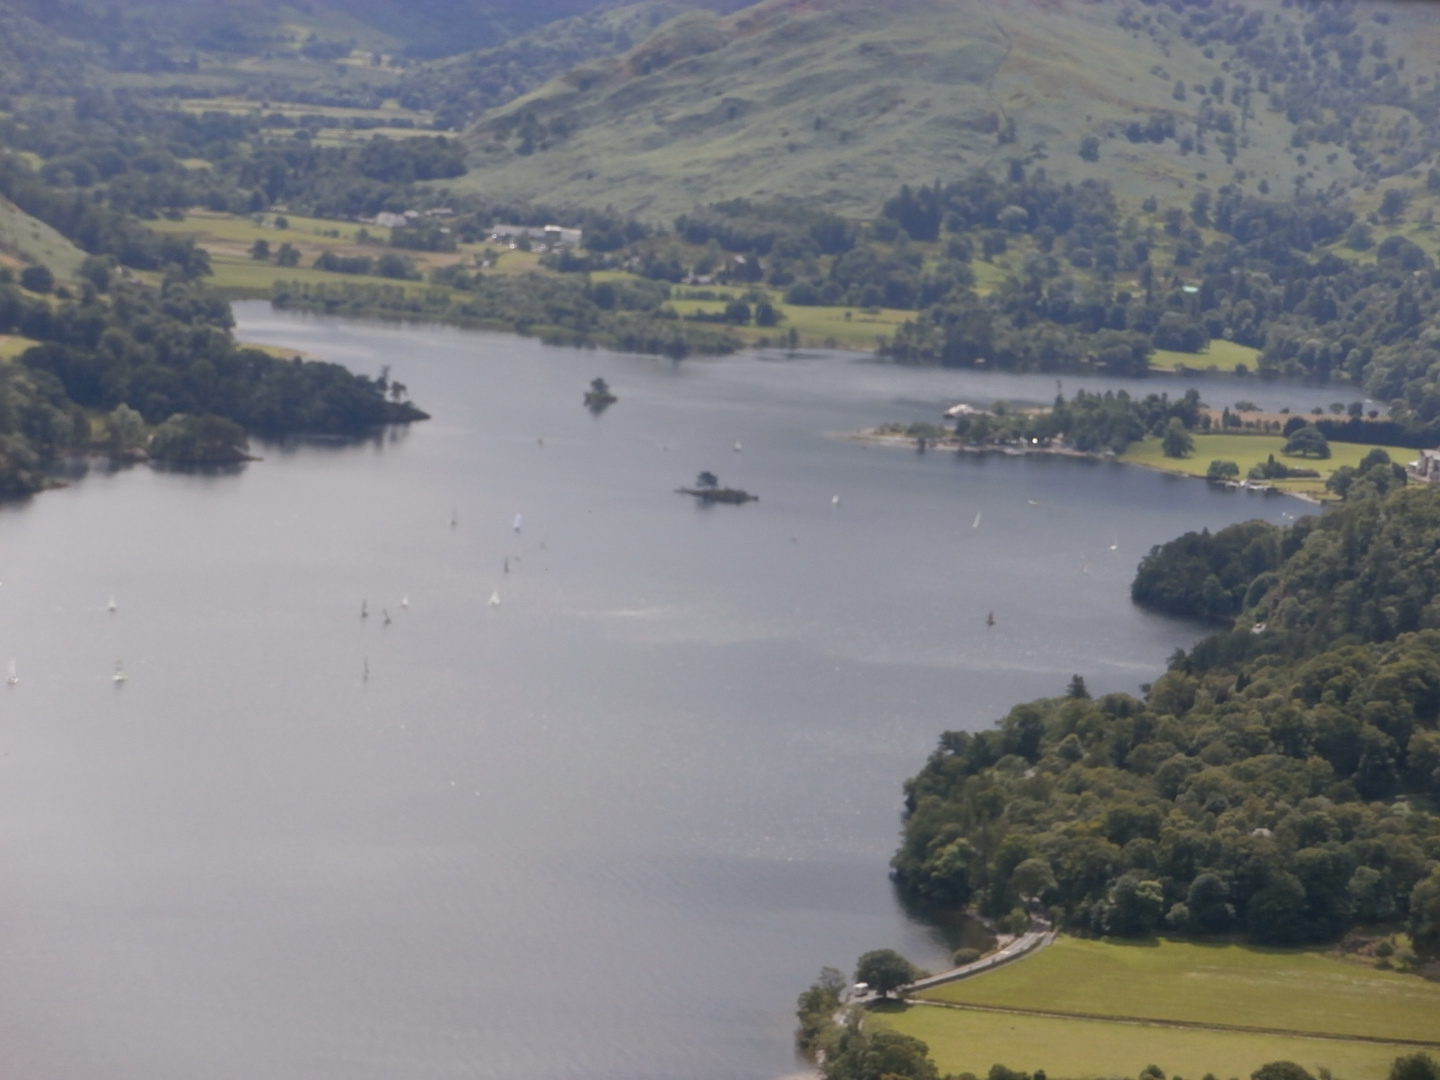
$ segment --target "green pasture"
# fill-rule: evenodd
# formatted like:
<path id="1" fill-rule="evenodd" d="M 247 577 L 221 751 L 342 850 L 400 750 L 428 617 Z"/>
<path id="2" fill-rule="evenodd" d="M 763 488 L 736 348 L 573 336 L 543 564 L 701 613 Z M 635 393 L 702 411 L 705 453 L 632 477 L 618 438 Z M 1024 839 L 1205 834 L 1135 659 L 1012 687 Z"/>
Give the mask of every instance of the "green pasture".
<path id="1" fill-rule="evenodd" d="M 969 1072 L 982 1077 L 996 1063 L 1028 1072 L 1043 1068 L 1049 1075 L 1075 1078 L 1136 1076 L 1146 1065 L 1157 1064 L 1168 1074 L 1197 1078 L 1211 1072 L 1219 1078 L 1248 1077 L 1266 1061 L 1293 1060 L 1315 1073 L 1322 1066 L 1344 1080 L 1384 1080 L 1394 1059 L 1415 1049 L 1391 1044 L 1263 1035 L 960 1010 L 918 1005 L 869 1014 L 866 1025 L 890 1028 L 925 1041 L 942 1074 Z M 1016 966 L 1023 967 L 1037 958 L 1033 957 Z"/>
<path id="2" fill-rule="evenodd" d="M 873 352 L 882 339 L 889 339 L 900 325 L 915 317 L 916 312 L 899 309 L 863 309 L 838 306 L 791 305 L 772 299 L 771 303 L 783 317 L 777 327 L 739 327 L 734 330 L 752 343 L 762 337 L 773 341 L 782 338 L 792 329 L 796 330 L 802 344 L 811 347 L 826 345 Z M 741 296 L 745 290 L 725 287 L 700 290 L 712 292 L 721 299 L 699 300 L 684 298 L 685 287 L 680 287 L 670 305 L 683 316 L 701 312 L 716 314 L 723 312 L 728 302 Z M 610 274 L 611 280 L 625 275 Z M 602 275 L 596 274 L 594 280 L 602 280 Z"/>
<path id="3" fill-rule="evenodd" d="M 411 288 L 433 288 L 421 282 L 406 282 L 380 277 L 323 271 L 304 266 L 288 268 L 278 266 L 273 263 L 229 256 L 212 254 L 212 277 L 207 280 L 211 286 L 234 298 L 270 298 L 275 281 L 294 281 L 309 284 L 327 284 L 354 283 L 401 285 Z"/>
<path id="4" fill-rule="evenodd" d="M 1194 436 L 1195 450 L 1183 459 L 1166 457 L 1162 451 L 1160 438 L 1149 437 L 1128 447 L 1120 460 L 1174 473 L 1204 477 L 1212 460 L 1235 461 L 1243 479 L 1252 465 L 1265 462 L 1271 454 L 1287 465 L 1314 468 L 1322 474 L 1320 479 L 1298 479 L 1271 481 L 1278 489 L 1290 492 L 1317 495 L 1324 493 L 1324 480 L 1335 470 L 1344 465 L 1356 467 L 1374 445 L 1330 442 L 1332 458 L 1321 460 L 1281 454 L 1286 441 L 1283 436 L 1251 434 L 1198 434 Z M 1400 447 L 1382 447 L 1396 463 L 1404 464 L 1415 456 L 1416 451 Z"/>
<path id="5" fill-rule="evenodd" d="M 199 211 L 191 211 L 178 221 L 162 218 L 147 223 L 148 227 L 158 232 L 192 235 L 201 246 L 219 243 L 249 247 L 256 239 L 266 239 L 274 250 L 288 240 L 297 246 L 301 243 L 323 246 L 337 246 L 354 243 L 358 230 L 364 227 L 380 244 L 389 244 L 390 230 L 384 227 L 293 215 L 265 214 L 265 226 L 248 216 Z M 272 224 L 276 216 L 284 216 L 288 222 L 288 229 L 275 229 Z M 339 236 L 326 236 L 330 232 L 338 232 Z"/>
<path id="6" fill-rule="evenodd" d="M 1207 349 L 1198 354 L 1156 349 L 1150 360 L 1150 365 L 1153 369 L 1172 371 L 1182 368 L 1193 370 L 1207 370 L 1213 367 L 1222 372 L 1233 372 L 1238 364 L 1243 363 L 1250 372 L 1257 370 L 1259 350 L 1222 339 L 1215 339 L 1210 342 Z"/>
<path id="7" fill-rule="evenodd" d="M 923 998 L 939 1001 L 1061 1013 L 1140 1018 L 1386 1039 L 1440 1040 L 1440 984 L 1331 957 L 1316 951 L 1157 939 L 1136 943 L 1063 938 L 1027 959 L 977 977 L 925 991 Z M 1105 1030 L 1112 1033 L 1148 1030 L 1106 1023 Z M 1197 1068 L 1223 1075 L 1217 1062 Z M 1177 1063 L 1156 1062 L 1174 1071 Z M 1056 1064 L 1052 1071 L 1073 1075 Z M 1351 1080 L 1351 1074 L 1330 1066 Z"/>

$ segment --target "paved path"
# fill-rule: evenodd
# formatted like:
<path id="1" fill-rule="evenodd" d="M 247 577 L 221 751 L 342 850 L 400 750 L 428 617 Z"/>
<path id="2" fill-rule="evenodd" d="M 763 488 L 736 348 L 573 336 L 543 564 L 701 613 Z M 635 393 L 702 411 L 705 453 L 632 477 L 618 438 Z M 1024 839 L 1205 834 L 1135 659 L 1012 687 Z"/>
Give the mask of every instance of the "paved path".
<path id="1" fill-rule="evenodd" d="M 1028 931 L 997 952 L 977 961 L 918 980 L 901 989 L 902 996 L 911 993 L 971 977 L 1015 961 L 1053 942 L 1056 932 L 1046 923 Z"/>

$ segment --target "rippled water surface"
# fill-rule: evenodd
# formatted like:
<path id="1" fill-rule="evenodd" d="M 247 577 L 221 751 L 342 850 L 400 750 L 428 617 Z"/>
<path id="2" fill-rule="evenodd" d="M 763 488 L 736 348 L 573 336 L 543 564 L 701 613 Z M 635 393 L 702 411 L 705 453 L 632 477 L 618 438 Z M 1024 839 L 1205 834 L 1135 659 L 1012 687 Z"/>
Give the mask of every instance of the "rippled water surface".
<path id="1" fill-rule="evenodd" d="M 240 304 L 242 335 L 376 372 L 387 363 L 434 419 L 362 445 L 273 446 L 237 475 L 99 474 L 0 512 L 0 655 L 16 657 L 19 685 L 0 688 L 0 1072 L 29 1080 L 431 1080 L 435 1078 L 773 1078 L 792 1071 L 793 999 L 825 963 L 846 967 L 865 949 L 890 945 L 939 967 L 942 943 L 900 911 L 885 875 L 899 825 L 901 788 L 946 728 L 979 728 L 1021 700 L 1060 692 L 1076 671 L 1097 691 L 1134 690 L 1199 631 L 1130 606 L 1128 580 L 1145 550 L 1188 529 L 1298 512 L 1302 503 L 1234 494 L 1116 464 L 976 457 L 871 448 L 830 435 L 885 420 L 929 419 L 953 399 L 1049 399 L 1055 381 L 903 370 L 832 355 L 672 362 L 542 345 L 515 337 L 293 317 Z M 762 496 L 757 504 L 703 508 L 672 490 L 705 468 Z M 1205 396 L 1307 407 L 1334 394 L 1210 380 Z M 579 401 L 592 377 L 608 378 L 621 402 L 597 419 Z"/>

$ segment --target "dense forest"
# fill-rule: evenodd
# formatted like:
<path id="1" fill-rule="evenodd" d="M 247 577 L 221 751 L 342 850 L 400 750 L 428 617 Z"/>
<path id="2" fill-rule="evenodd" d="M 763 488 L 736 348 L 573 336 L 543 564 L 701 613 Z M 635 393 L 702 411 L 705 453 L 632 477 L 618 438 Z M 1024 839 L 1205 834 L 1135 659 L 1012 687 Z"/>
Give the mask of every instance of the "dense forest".
<path id="1" fill-rule="evenodd" d="M 906 785 L 908 813 L 902 846 L 892 861 L 897 882 L 914 901 L 943 908 L 971 905 L 998 917 L 1035 900 L 1047 904 L 1060 926 L 1126 937 L 1166 928 L 1198 935 L 1243 933 L 1256 942 L 1286 944 L 1332 939 L 1358 923 L 1405 922 L 1417 950 L 1440 950 L 1440 744 L 1440 601 L 1440 493 L 1427 486 L 1350 499 L 1338 509 L 1283 530 L 1253 522 L 1208 537 L 1189 535 L 1150 554 L 1137 576 L 1136 597 L 1173 611 L 1198 602 L 1197 614 L 1234 615 L 1234 626 L 1179 654 L 1141 698 L 1113 693 L 1092 701 L 1078 676 L 1066 696 L 1019 705 L 989 732 L 947 732 L 923 770 Z"/>
<path id="2" fill-rule="evenodd" d="M 0 365 L 0 493 L 11 495 L 33 492 L 46 485 L 47 470 L 62 454 L 102 452 L 126 458 L 146 449 L 154 459 L 188 465 L 235 460 L 244 456 L 244 432 L 274 435 L 297 433 L 357 434 L 379 425 L 417 420 L 426 415 L 408 402 L 400 385 L 353 374 L 338 364 L 281 359 L 234 342 L 229 304 L 196 283 L 175 275 L 157 289 L 121 280 L 105 259 L 90 260 L 83 295 L 45 295 L 17 286 L 0 270 L 0 333 L 17 333 L 38 341 L 13 363 Z"/>

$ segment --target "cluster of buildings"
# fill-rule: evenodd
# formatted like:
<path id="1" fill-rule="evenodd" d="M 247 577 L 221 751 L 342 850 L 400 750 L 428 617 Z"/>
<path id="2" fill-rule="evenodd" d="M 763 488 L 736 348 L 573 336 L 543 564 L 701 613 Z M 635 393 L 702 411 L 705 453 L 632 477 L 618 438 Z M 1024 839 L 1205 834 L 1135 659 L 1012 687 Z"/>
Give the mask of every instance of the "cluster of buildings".
<path id="1" fill-rule="evenodd" d="M 1409 463 L 1406 468 L 1407 473 L 1411 479 L 1433 484 L 1440 484 L 1440 449 L 1421 449 L 1419 453 L 1419 458 Z"/>
<path id="2" fill-rule="evenodd" d="M 497 224 L 492 227 L 488 240 L 512 246 L 522 238 L 556 247 L 581 245 L 583 233 L 581 229 L 563 227 L 556 225 L 547 225 L 538 227 L 508 224 Z"/>

